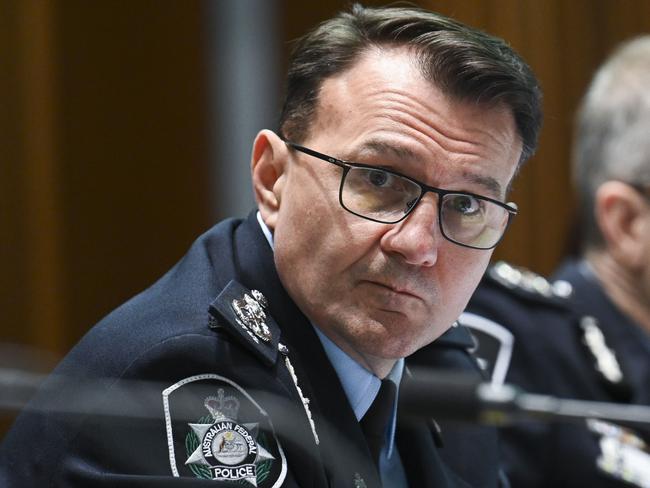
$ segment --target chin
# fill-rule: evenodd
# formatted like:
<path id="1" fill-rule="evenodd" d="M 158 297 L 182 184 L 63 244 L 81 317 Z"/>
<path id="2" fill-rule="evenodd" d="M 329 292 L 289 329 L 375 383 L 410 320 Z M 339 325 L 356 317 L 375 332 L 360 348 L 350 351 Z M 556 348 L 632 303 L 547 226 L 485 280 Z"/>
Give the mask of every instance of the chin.
<path id="1" fill-rule="evenodd" d="M 408 338 L 402 333 L 393 334 L 387 333 L 385 328 L 384 333 L 377 336 L 375 335 L 364 342 L 365 353 L 383 359 L 398 359 L 407 357 L 431 341 L 423 340 L 421 336 Z"/>
<path id="2" fill-rule="evenodd" d="M 383 350 L 387 357 L 396 358 L 406 357 L 412 354 L 431 343 L 441 336 L 450 328 L 451 324 L 446 327 L 442 327 L 435 325 L 429 325 L 428 327 L 419 329 L 418 333 L 412 333 L 408 335 L 403 332 L 401 333 L 390 334 L 390 338 L 387 339 L 384 345 Z"/>

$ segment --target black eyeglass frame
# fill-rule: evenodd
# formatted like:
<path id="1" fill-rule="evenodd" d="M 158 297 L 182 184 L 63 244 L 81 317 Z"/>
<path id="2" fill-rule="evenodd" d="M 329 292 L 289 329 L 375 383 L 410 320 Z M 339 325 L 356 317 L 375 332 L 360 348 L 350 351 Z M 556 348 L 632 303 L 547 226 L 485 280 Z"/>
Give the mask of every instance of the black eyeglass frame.
<path id="1" fill-rule="evenodd" d="M 376 166 L 342 160 L 319 152 L 301 145 L 282 139 L 287 146 L 298 151 L 338 166 L 343 169 L 339 191 L 339 204 L 348 212 L 367 220 L 385 224 L 393 224 L 401 222 L 410 214 L 428 192 L 436 193 L 438 197 L 438 222 L 441 233 L 447 240 L 463 247 L 480 250 L 487 250 L 495 248 L 503 237 L 512 220 L 519 210 L 514 206 L 514 203 L 508 204 L 492 198 L 469 192 L 442 189 L 428 185 L 408 176 L 396 171 Z M 351 168 L 364 168 L 378 170 L 403 178 L 416 184 L 421 190 L 418 198 L 399 219 L 392 221 L 378 220 L 351 210 L 343 202 L 343 189 L 346 177 Z M 488 247 L 473 246 L 459 242 L 451 238 L 446 234 L 442 224 L 442 198 L 448 194 L 468 196 L 496 204 L 508 211 L 508 220 L 497 242 Z"/>

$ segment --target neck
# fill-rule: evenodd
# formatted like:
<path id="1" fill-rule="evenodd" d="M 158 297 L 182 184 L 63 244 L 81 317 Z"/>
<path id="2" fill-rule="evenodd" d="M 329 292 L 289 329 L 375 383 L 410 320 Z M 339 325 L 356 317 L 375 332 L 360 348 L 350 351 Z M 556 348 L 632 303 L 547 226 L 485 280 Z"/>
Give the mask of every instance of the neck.
<path id="1" fill-rule="evenodd" d="M 645 330 L 650 332 L 650 301 L 648 291 L 645 287 L 643 273 L 622 266 L 607 253 L 598 251 L 590 251 L 586 256 L 605 292 L 617 307 Z"/>
<path id="2" fill-rule="evenodd" d="M 395 359 L 389 359 L 363 354 L 346 347 L 345 345 L 337 344 L 337 345 L 362 366 L 371 372 L 380 379 L 384 379 L 390 372 L 394 366 L 397 360 Z"/>
<path id="3" fill-rule="evenodd" d="M 390 372 L 393 368 L 396 362 L 396 359 L 389 359 L 373 357 L 372 358 L 364 357 L 354 358 L 363 366 L 370 371 L 376 376 L 381 379 L 384 379 Z"/>
<path id="4" fill-rule="evenodd" d="M 328 335 L 329 339 L 335 344 L 351 358 L 380 379 L 384 379 L 390 372 L 397 361 L 396 359 L 384 358 L 367 354 L 356 350 L 349 345 L 347 341 L 343 340 L 338 336 L 333 337 Z"/>

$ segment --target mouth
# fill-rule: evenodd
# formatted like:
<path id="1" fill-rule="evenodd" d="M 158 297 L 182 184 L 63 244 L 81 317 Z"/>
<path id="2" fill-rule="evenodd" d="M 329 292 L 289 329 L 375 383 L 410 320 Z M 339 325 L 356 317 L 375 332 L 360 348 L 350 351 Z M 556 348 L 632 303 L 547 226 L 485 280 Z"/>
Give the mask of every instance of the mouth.
<path id="1" fill-rule="evenodd" d="M 365 282 L 391 292 L 397 295 L 413 298 L 417 299 L 422 301 L 423 299 L 418 293 L 411 289 L 399 285 L 370 280 L 365 280 Z"/>

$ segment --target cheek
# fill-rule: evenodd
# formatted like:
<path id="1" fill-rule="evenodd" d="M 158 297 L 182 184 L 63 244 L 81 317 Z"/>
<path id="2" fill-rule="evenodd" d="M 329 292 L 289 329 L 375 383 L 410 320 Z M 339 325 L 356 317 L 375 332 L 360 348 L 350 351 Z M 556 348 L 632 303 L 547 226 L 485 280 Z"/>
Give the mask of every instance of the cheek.
<path id="1" fill-rule="evenodd" d="M 364 222 L 346 212 L 326 211 L 315 211 L 306 210 L 279 220 L 276 232 L 276 260 L 281 268 L 294 275 L 309 277 L 313 280 L 319 280 L 321 284 L 331 288 L 339 288 L 339 281 L 345 281 L 358 261 L 362 261 L 369 253 L 377 237 L 355 221 Z M 347 215 L 352 216 L 352 222 L 348 222 Z"/>
<path id="2" fill-rule="evenodd" d="M 363 274 L 378 242 L 377 233 L 372 224 L 350 214 L 342 209 L 340 213 L 336 209 L 322 210 L 316 212 L 304 211 L 291 215 L 287 214 L 279 219 L 275 237 L 275 256 L 276 266 L 282 282 L 289 293 L 304 311 L 311 311 L 313 315 L 336 306 L 340 303 L 347 304 L 354 300 L 353 294 L 356 276 Z"/>
<path id="3" fill-rule="evenodd" d="M 441 258 L 440 262 L 444 263 L 446 287 L 443 284 L 443 289 L 442 293 L 447 295 L 447 303 L 454 303 L 459 310 L 459 314 L 463 310 L 481 279 L 489 263 L 493 251 L 483 251 L 458 248 L 453 250 L 454 256 L 449 256 L 447 260 Z"/>

